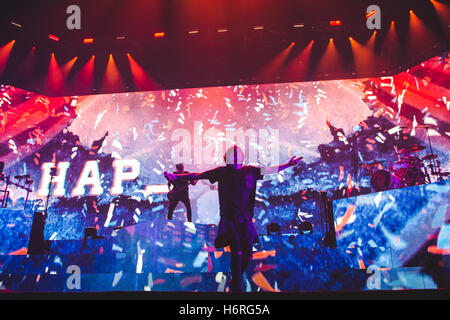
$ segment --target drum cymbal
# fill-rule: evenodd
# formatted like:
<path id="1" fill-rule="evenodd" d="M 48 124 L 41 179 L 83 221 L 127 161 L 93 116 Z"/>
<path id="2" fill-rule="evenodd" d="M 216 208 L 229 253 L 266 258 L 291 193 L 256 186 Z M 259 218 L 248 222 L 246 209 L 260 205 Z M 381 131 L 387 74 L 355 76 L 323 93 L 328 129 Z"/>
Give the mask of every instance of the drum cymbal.
<path id="1" fill-rule="evenodd" d="M 422 156 L 422 160 L 429 160 L 437 158 L 437 155 L 432 154 L 428 154 L 430 155 L 427 155 L 423 157 Z"/>
<path id="2" fill-rule="evenodd" d="M 421 151 L 425 149 L 427 147 L 419 145 L 415 144 L 417 145 L 412 145 L 412 146 L 401 149 L 398 153 L 402 154 L 405 153 L 412 153 Z"/>

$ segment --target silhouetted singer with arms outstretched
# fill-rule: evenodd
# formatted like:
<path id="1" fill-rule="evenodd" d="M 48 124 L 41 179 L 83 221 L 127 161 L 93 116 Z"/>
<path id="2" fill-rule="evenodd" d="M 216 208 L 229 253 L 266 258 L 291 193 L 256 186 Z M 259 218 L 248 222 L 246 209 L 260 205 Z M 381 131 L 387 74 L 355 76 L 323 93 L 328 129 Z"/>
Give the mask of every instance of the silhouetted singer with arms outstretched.
<path id="1" fill-rule="evenodd" d="M 263 176 L 273 174 L 283 170 L 289 167 L 297 165 L 301 158 L 293 157 L 288 163 L 281 165 L 272 167 L 262 168 L 251 166 L 243 166 L 244 154 L 239 147 L 235 146 L 228 149 L 224 157 L 226 165 L 200 173 L 174 174 L 164 172 L 165 178 L 170 181 L 192 181 L 206 179 L 213 183 L 218 182 L 218 186 L 220 213 L 220 220 L 218 228 L 218 234 L 215 240 L 215 247 L 219 249 L 230 245 L 231 253 L 231 291 L 238 292 L 242 290 L 242 274 L 250 263 L 252 256 L 252 249 L 253 243 L 257 241 L 258 236 L 252 221 L 255 201 L 255 196 L 257 181 L 263 178 Z"/>

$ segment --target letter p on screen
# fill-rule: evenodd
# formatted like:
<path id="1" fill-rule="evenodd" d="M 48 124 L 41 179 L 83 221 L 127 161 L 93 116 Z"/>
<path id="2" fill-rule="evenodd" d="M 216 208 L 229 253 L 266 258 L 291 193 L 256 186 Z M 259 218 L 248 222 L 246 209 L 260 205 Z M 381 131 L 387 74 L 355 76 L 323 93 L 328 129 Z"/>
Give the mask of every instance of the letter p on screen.
<path id="1" fill-rule="evenodd" d="M 380 29 L 381 29 L 381 10 L 379 6 L 377 5 L 371 5 L 367 7 L 366 14 L 366 25 L 369 30 Z"/>
<path id="2" fill-rule="evenodd" d="M 120 159 L 113 162 L 114 172 L 114 178 L 113 185 L 111 189 L 111 193 L 117 195 L 123 193 L 123 189 L 122 184 L 123 181 L 128 181 L 136 179 L 139 175 L 140 171 L 140 162 L 135 159 Z"/>

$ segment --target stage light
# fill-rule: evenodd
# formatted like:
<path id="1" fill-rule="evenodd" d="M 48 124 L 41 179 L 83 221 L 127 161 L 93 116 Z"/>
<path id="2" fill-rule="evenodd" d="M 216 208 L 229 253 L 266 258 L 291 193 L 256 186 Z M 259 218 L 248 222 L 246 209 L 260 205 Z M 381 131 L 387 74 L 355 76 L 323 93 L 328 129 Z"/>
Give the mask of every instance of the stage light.
<path id="1" fill-rule="evenodd" d="M 292 27 L 297 28 L 301 28 L 305 26 L 303 23 L 297 23 L 299 24 L 294 24 L 294 26 Z"/>
<path id="2" fill-rule="evenodd" d="M 91 56 L 91 57 L 84 66 L 83 66 L 74 79 L 76 80 L 75 86 L 86 88 L 85 87 L 91 88 L 93 85 L 94 76 L 93 78 L 95 54 Z"/>
<path id="3" fill-rule="evenodd" d="M 192 30 L 187 33 L 191 34 L 195 34 L 199 33 L 199 30 Z"/>
<path id="4" fill-rule="evenodd" d="M 123 40 L 127 38 L 124 36 L 118 36 L 117 35 L 116 40 Z"/>
<path id="5" fill-rule="evenodd" d="M 61 67 L 63 74 L 64 77 L 67 77 L 76 61 L 77 61 L 78 57 L 76 56 L 70 60 L 65 64 Z"/>
<path id="6" fill-rule="evenodd" d="M 49 39 L 56 41 L 58 41 L 61 39 L 59 37 L 51 34 L 49 34 Z"/>
<path id="7" fill-rule="evenodd" d="M 282 70 L 284 64 L 291 50 L 295 44 L 295 42 L 291 42 L 287 47 L 270 61 L 256 72 L 255 77 L 258 79 L 267 80 L 272 78 L 280 74 Z"/>
<path id="8" fill-rule="evenodd" d="M 370 40 L 375 38 L 373 36 L 368 41 L 366 46 L 362 44 L 350 37 L 349 38 L 353 56 L 353 61 L 356 73 L 366 73 L 376 69 L 377 63 L 378 63 L 377 58 L 372 48 L 373 44 L 372 40 Z"/>
<path id="9" fill-rule="evenodd" d="M 425 46 L 431 46 L 437 40 L 436 36 L 418 16 L 411 10 L 410 12 L 409 27 L 408 38 L 407 42 L 410 50 L 417 50 L 421 47 Z"/>
<path id="10" fill-rule="evenodd" d="M 324 73 L 328 73 L 329 67 L 330 65 L 334 66 L 335 73 L 336 72 L 340 72 L 342 71 L 338 69 L 343 65 L 341 61 L 339 53 L 335 45 L 334 40 L 333 38 L 329 38 L 329 41 L 327 46 L 317 65 L 316 66 L 316 72 Z"/>
<path id="11" fill-rule="evenodd" d="M 150 89 L 159 88 L 159 86 L 154 79 L 151 78 L 146 72 L 133 58 L 130 53 L 126 53 L 130 65 L 131 73 L 133 78 L 134 84 L 136 89 L 141 89 L 145 90 L 146 89 Z"/>
<path id="12" fill-rule="evenodd" d="M 60 90 L 63 86 L 63 76 L 62 71 L 58 64 L 54 54 L 52 51 L 48 69 L 46 81 L 46 87 L 52 91 L 56 91 Z"/>
<path id="13" fill-rule="evenodd" d="M 432 0 L 431 3 L 433 5 L 434 9 L 436 12 L 441 25 L 443 28 L 447 29 L 447 35 L 448 33 L 448 20 L 450 16 L 450 6 L 441 2 Z"/>
<path id="14" fill-rule="evenodd" d="M 119 89 L 123 87 L 123 81 L 121 77 L 120 73 L 115 62 L 112 54 L 109 54 L 109 56 L 106 69 L 103 80 L 102 86 L 103 88 L 112 89 Z"/>
<path id="15" fill-rule="evenodd" d="M 0 48 L 0 75 L 4 70 L 7 64 L 10 54 L 15 42 L 15 40 L 12 40 Z"/>
<path id="16" fill-rule="evenodd" d="M 11 21 L 11 24 L 20 28 L 22 28 L 22 25 L 19 24 L 13 21 Z"/>
<path id="17" fill-rule="evenodd" d="M 369 39 L 366 44 L 366 46 L 372 50 L 374 49 L 375 43 L 376 33 L 377 35 L 377 30 L 374 30 L 374 31 Z"/>
<path id="18" fill-rule="evenodd" d="M 366 19 L 367 19 L 376 14 L 376 12 L 377 11 L 373 10 L 372 11 L 366 14 Z"/>
<path id="19" fill-rule="evenodd" d="M 301 80 L 300 77 L 306 75 L 308 70 L 311 53 L 314 42 L 312 39 L 307 46 L 294 58 L 287 64 L 283 71 L 283 75 L 289 77 L 295 77 L 296 80 Z"/>
<path id="20" fill-rule="evenodd" d="M 254 26 L 253 29 L 256 30 L 262 30 L 265 28 L 261 25 L 257 25 L 259 26 Z"/>
<path id="21" fill-rule="evenodd" d="M 166 35 L 165 34 L 164 32 L 157 32 L 155 33 L 154 34 L 154 38 L 162 38 Z"/>
<path id="22" fill-rule="evenodd" d="M 26 77 L 33 73 L 33 69 L 35 65 L 35 51 L 36 47 L 32 46 L 28 53 L 24 58 L 20 64 L 19 69 L 18 67 L 18 72 L 21 76 L 25 76 Z"/>
<path id="23" fill-rule="evenodd" d="M 332 20 L 331 22 L 330 20 L 330 25 L 333 26 L 338 26 L 342 25 L 342 24 L 341 20 Z"/>
<path id="24" fill-rule="evenodd" d="M 84 44 L 93 43 L 94 41 L 94 39 L 92 38 L 87 38 L 83 39 L 83 41 Z"/>
<path id="25" fill-rule="evenodd" d="M 219 28 L 217 32 L 221 33 L 226 32 L 229 30 L 225 28 L 221 28 L 220 30 Z"/>

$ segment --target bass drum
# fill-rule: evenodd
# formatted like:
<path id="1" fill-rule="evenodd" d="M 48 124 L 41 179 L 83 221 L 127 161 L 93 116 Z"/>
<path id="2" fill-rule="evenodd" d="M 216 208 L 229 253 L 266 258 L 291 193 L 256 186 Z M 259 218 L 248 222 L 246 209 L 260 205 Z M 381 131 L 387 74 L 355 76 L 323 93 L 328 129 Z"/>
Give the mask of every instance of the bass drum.
<path id="1" fill-rule="evenodd" d="M 404 186 L 401 179 L 394 174 L 392 174 L 388 171 L 384 170 L 378 170 L 372 174 L 370 181 L 371 189 L 378 192 L 380 191 L 384 191 L 403 187 Z"/>
<path id="2" fill-rule="evenodd" d="M 395 162 L 393 168 L 396 176 L 402 179 L 403 182 L 408 186 L 413 186 L 419 184 L 423 184 L 425 180 L 424 175 L 420 168 L 420 165 L 415 161 L 407 159 L 403 159 L 403 160 Z"/>

